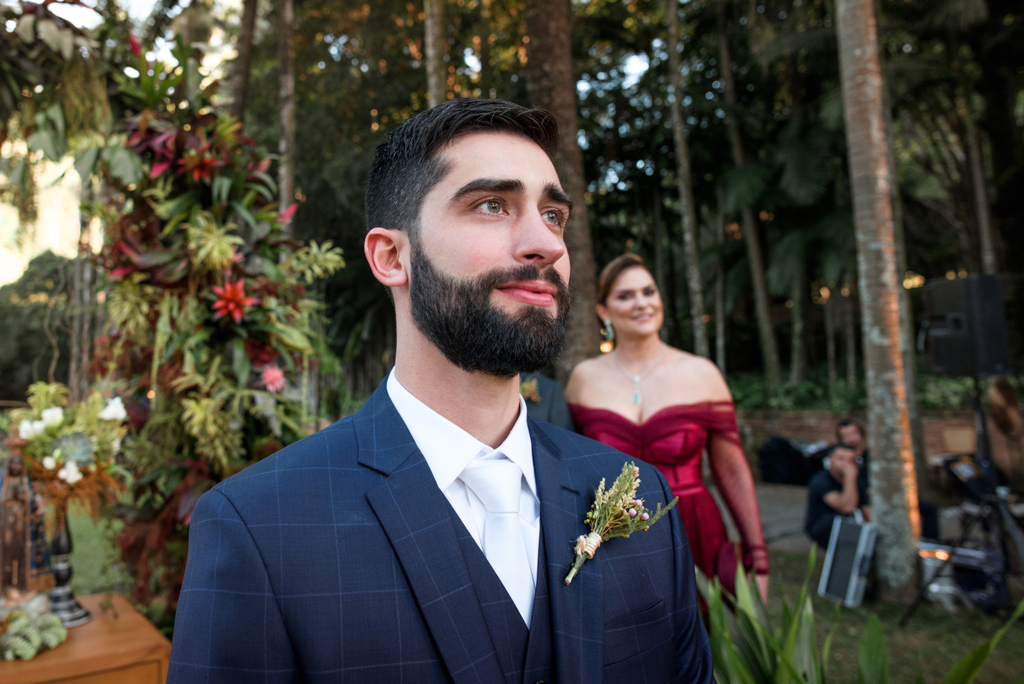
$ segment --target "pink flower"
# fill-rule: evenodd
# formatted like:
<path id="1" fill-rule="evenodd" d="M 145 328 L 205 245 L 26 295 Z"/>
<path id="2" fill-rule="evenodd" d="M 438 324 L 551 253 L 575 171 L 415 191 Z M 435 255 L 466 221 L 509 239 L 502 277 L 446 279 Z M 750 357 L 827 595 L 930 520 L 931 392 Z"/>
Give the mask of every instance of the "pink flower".
<path id="1" fill-rule="evenodd" d="M 261 368 L 261 378 L 260 383 L 266 388 L 268 392 L 275 393 L 281 392 L 285 386 L 285 376 L 284 372 L 281 368 L 274 365 L 268 365 Z"/>
<path id="2" fill-rule="evenodd" d="M 132 29 L 129 36 L 128 43 L 130 49 L 133 54 L 137 57 L 141 55 L 141 47 L 139 39 L 135 33 L 134 29 Z"/>

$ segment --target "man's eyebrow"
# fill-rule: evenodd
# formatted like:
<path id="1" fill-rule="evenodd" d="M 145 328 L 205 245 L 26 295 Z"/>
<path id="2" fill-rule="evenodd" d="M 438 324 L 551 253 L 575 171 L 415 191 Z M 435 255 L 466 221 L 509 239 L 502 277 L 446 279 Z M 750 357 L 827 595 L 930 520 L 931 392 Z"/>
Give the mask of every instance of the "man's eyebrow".
<path id="1" fill-rule="evenodd" d="M 449 200 L 453 202 L 473 193 L 482 192 L 510 193 L 521 194 L 525 193 L 525 186 L 521 181 L 514 179 L 498 179 L 482 178 L 471 181 L 457 190 Z"/>
<path id="2" fill-rule="evenodd" d="M 566 193 L 557 185 L 553 183 L 549 183 L 545 188 L 544 193 L 546 198 L 550 201 L 556 202 L 565 205 L 571 214 L 574 204 L 570 196 Z"/>

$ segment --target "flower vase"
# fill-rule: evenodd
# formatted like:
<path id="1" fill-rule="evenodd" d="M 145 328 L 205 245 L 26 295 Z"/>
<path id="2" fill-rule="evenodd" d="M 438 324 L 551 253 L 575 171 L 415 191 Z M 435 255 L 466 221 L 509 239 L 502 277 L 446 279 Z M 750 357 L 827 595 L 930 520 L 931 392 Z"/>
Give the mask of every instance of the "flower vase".
<path id="1" fill-rule="evenodd" d="M 66 628 L 82 625 L 91 620 L 91 614 L 79 604 L 69 583 L 73 574 L 70 562 L 70 556 L 73 546 L 65 512 L 62 518 L 58 520 L 58 528 L 53 540 L 51 550 L 51 568 L 54 575 L 55 585 L 50 594 L 50 600 L 53 613 L 59 617 Z"/>

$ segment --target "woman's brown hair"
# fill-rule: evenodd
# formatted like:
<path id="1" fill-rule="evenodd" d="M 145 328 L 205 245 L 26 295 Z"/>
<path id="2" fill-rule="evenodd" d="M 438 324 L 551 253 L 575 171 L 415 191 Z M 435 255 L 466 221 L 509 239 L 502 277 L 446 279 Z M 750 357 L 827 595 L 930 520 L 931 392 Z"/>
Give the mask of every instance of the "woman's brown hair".
<path id="1" fill-rule="evenodd" d="M 643 259 L 639 255 L 632 253 L 626 253 L 614 259 L 606 265 L 599 276 L 597 298 L 597 303 L 601 304 L 605 304 L 611 293 L 611 289 L 614 283 L 620 275 L 628 269 L 638 267 L 646 269 Z"/>

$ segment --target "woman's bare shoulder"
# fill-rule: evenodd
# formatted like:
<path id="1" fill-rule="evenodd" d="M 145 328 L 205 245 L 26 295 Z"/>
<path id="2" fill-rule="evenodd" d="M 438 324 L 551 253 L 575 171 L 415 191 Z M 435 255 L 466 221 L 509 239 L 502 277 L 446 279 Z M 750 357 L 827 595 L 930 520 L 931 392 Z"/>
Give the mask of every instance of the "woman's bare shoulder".
<path id="1" fill-rule="evenodd" d="M 666 372 L 673 381 L 692 388 L 700 388 L 701 401 L 731 401 L 731 394 L 724 378 L 715 363 L 709 359 L 687 352 L 670 347 L 667 356 Z"/>
<path id="2" fill-rule="evenodd" d="M 584 360 L 577 364 L 572 371 L 566 386 L 565 393 L 566 399 L 571 403 L 578 403 L 582 391 L 605 375 L 607 371 L 607 360 L 606 355 L 603 355 Z"/>

